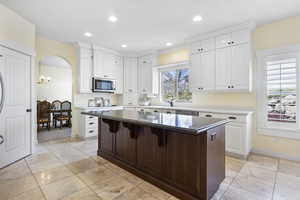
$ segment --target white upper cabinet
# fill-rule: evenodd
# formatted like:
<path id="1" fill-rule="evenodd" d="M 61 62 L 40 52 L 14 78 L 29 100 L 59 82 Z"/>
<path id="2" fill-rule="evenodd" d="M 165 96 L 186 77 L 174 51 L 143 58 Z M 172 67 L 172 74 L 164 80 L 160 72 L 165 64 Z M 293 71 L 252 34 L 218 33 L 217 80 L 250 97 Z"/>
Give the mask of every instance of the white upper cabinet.
<path id="1" fill-rule="evenodd" d="M 251 54 L 251 46 L 250 41 L 251 31 L 247 30 L 241 30 L 226 34 L 216 37 L 216 90 L 237 91 L 243 91 L 247 92 L 251 90 L 250 79 L 250 69 L 252 61 Z"/>
<path id="2" fill-rule="evenodd" d="M 190 74 L 191 80 L 190 78 L 191 84 L 191 90 L 194 92 L 210 91 L 215 89 L 215 51 L 209 51 L 201 53 L 196 53 L 191 55 L 191 63 Z"/>
<path id="3" fill-rule="evenodd" d="M 92 49 L 90 46 L 81 44 L 77 44 L 76 46 L 77 50 L 78 76 L 78 92 L 81 93 L 92 93 L 91 87 L 92 81 Z"/>
<path id="4" fill-rule="evenodd" d="M 147 55 L 149 56 L 143 56 L 138 58 L 138 92 L 141 93 L 145 93 L 152 94 L 152 77 L 153 57 L 152 55 Z"/>
<path id="5" fill-rule="evenodd" d="M 190 56 L 191 66 L 191 76 L 190 74 L 191 89 L 193 92 L 210 91 L 231 91 L 248 92 L 251 90 L 250 79 L 250 69 L 252 61 L 251 54 L 251 30 L 245 28 L 243 29 L 234 29 L 238 31 L 222 31 L 222 33 L 212 33 L 211 38 L 197 42 L 191 45 L 191 52 Z"/>
<path id="6" fill-rule="evenodd" d="M 137 93 L 138 91 L 138 86 L 137 88 L 138 79 L 137 81 L 138 75 L 138 61 L 137 57 L 124 57 L 124 92 L 127 93 Z"/>

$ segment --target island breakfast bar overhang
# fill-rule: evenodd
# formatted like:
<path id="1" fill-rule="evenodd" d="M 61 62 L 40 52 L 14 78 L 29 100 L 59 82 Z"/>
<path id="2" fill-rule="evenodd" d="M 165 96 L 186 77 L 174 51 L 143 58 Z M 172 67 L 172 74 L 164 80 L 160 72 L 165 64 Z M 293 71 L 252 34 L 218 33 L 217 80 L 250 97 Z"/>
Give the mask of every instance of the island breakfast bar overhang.
<path id="1" fill-rule="evenodd" d="M 211 198 L 218 189 L 225 177 L 225 124 L 229 121 L 220 119 L 209 119 L 192 116 L 161 113 L 150 113 L 131 111 L 112 111 L 110 112 L 87 112 L 81 113 L 99 117 L 98 155 L 108 160 L 122 168 L 147 181 L 183 200 L 206 200 Z"/>

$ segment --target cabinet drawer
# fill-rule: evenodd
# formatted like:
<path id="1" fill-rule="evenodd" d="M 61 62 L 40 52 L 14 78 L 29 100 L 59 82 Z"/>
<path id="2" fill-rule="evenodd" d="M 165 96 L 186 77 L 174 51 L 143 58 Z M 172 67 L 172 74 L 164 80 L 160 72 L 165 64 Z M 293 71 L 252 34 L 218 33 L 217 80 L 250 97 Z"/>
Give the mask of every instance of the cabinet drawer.
<path id="1" fill-rule="evenodd" d="M 200 117 L 204 117 L 217 118 L 230 120 L 232 122 L 242 123 L 246 123 L 247 118 L 246 116 L 238 115 L 223 114 L 213 113 L 200 113 L 199 115 Z"/>
<path id="2" fill-rule="evenodd" d="M 86 116 L 86 123 L 95 122 L 93 123 L 98 123 L 98 117 L 88 116 Z"/>
<path id="3" fill-rule="evenodd" d="M 86 137 L 96 136 L 98 133 L 98 129 L 92 128 L 88 128 L 90 129 L 86 129 Z"/>

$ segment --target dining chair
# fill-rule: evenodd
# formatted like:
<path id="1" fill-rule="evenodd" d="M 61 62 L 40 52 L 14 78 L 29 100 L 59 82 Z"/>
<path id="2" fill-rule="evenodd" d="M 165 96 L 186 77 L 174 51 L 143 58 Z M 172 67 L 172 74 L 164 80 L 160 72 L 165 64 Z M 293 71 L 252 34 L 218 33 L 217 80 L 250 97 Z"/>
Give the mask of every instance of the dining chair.
<path id="1" fill-rule="evenodd" d="M 71 120 L 72 117 L 71 112 L 72 112 L 71 107 L 71 102 L 67 101 L 65 101 L 61 103 L 61 106 L 60 115 L 58 115 L 55 121 L 55 126 L 57 125 L 57 121 L 61 122 L 60 123 L 60 128 L 62 128 L 63 124 L 63 122 L 66 122 L 66 126 L 71 127 L 72 127 Z"/>
<path id="2" fill-rule="evenodd" d="M 51 108 L 51 104 L 47 101 L 42 101 L 37 104 L 37 119 L 38 131 L 40 131 L 40 128 L 44 128 L 46 124 L 46 127 L 49 131 L 50 129 L 51 116 L 50 114 Z"/>
<path id="3" fill-rule="evenodd" d="M 53 120 L 52 119 L 53 127 L 57 128 L 56 124 L 55 122 L 57 118 L 61 113 L 61 108 L 62 102 L 58 100 L 56 100 L 52 102 L 51 107 L 52 116 Z"/>

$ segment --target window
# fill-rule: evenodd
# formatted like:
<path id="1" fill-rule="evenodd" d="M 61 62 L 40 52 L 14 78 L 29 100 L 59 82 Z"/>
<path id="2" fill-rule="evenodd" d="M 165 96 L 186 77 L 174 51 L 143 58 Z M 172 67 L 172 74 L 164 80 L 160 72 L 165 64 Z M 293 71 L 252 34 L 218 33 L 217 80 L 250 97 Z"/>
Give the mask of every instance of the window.
<path id="1" fill-rule="evenodd" d="M 277 59 L 270 61 L 266 62 L 266 74 L 267 102 L 268 109 L 267 110 L 267 121 L 290 123 L 296 123 L 296 119 L 297 89 L 297 58 L 290 58 L 288 59 Z"/>
<path id="2" fill-rule="evenodd" d="M 282 137 L 300 139 L 300 108 L 299 104 L 300 90 L 299 74 L 300 54 L 300 46 L 293 46 L 289 47 L 267 50 L 262 50 L 257 53 L 258 57 L 257 60 L 258 66 L 257 83 L 257 115 L 258 119 L 257 122 L 258 132 L 265 135 L 277 136 Z"/>
<path id="3" fill-rule="evenodd" d="M 191 102 L 192 98 L 192 94 L 189 89 L 189 69 L 187 68 L 180 68 L 174 69 L 162 69 L 160 72 L 160 92 L 161 100 L 163 101 L 167 101 L 171 99 L 175 99 L 178 102 Z"/>

